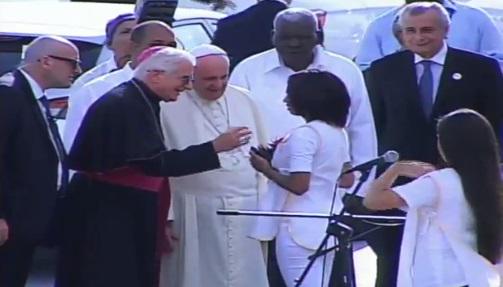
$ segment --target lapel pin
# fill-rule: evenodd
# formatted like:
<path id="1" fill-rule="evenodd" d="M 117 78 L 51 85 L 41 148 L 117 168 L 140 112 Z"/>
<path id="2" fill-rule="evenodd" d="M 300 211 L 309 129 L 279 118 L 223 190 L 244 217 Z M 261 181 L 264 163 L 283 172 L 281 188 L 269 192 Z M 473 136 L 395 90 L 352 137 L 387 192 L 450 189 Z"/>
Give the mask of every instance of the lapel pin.
<path id="1" fill-rule="evenodd" d="M 452 77 L 454 80 L 458 80 L 462 79 L 462 74 L 458 73 L 454 73 L 452 76 Z"/>

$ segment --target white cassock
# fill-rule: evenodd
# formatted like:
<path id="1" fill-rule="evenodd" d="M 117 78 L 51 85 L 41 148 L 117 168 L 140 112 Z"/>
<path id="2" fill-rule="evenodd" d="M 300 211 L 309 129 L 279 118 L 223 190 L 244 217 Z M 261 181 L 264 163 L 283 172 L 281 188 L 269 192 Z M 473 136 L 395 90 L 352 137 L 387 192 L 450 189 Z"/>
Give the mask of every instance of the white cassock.
<path id="1" fill-rule="evenodd" d="M 215 138 L 230 127 L 247 126 L 253 133 L 249 144 L 228 152 L 218 154 L 221 164 L 220 169 L 183 177 L 169 178 L 172 195 L 173 223 L 175 233 L 179 238 L 174 251 L 163 258 L 161 273 L 161 286 L 178 287 L 259 287 L 268 286 L 265 261 L 260 242 L 248 237 L 253 218 L 244 216 L 225 216 L 216 214 L 217 209 L 247 209 L 256 210 L 259 197 L 265 186 L 265 179 L 250 166 L 248 154 L 250 147 L 266 143 L 267 138 L 259 115 L 254 103 L 245 90 L 229 85 L 222 97 L 215 101 L 208 101 L 201 98 L 193 91 L 186 92 L 175 102 L 161 104 L 161 122 L 168 149 L 183 149 L 191 145 L 206 142 Z"/>

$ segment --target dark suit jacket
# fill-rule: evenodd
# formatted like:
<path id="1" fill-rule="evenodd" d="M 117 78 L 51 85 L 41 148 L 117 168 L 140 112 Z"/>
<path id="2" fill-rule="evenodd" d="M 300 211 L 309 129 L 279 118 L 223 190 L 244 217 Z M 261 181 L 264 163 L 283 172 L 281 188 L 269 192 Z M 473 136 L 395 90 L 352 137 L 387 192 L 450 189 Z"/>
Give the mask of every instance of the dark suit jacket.
<path id="1" fill-rule="evenodd" d="M 470 52 L 452 48 L 448 48 L 445 62 L 434 104 L 431 117 L 427 119 L 422 111 L 413 54 L 409 51 L 397 52 L 374 62 L 366 75 L 367 85 L 372 106 L 378 138 L 379 154 L 391 149 L 400 152 L 401 159 L 425 161 L 436 164 L 439 158 L 436 148 L 436 120 L 443 115 L 460 108 L 468 108 L 478 111 L 489 120 L 496 132 L 499 130 L 503 113 L 503 78 L 498 64 L 494 59 Z"/>
<path id="2" fill-rule="evenodd" d="M 285 3 L 275 0 L 263 0 L 239 13 L 220 19 L 217 24 L 217 29 L 214 35 L 213 43 L 226 51 L 231 59 L 231 69 L 242 60 L 250 56 L 273 48 L 271 38 L 273 26 L 273 21 L 277 13 L 287 8 Z"/>
<path id="3" fill-rule="evenodd" d="M 56 151 L 50 138 L 46 122 L 27 80 L 21 72 L 17 71 L 13 73 L 13 81 L 0 84 L 0 152 L 1 156 L 0 167 L 0 218 L 6 219 L 10 229 L 10 238 L 14 240 L 19 239 L 26 241 L 35 242 L 44 237 L 48 223 L 52 216 L 57 194 L 57 175 L 58 159 Z"/>

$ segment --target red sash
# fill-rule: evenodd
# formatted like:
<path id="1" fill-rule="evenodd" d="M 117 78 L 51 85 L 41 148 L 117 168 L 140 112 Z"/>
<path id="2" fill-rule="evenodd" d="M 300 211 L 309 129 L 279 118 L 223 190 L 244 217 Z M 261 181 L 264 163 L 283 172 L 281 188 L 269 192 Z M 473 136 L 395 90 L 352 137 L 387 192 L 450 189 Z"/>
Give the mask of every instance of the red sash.
<path id="1" fill-rule="evenodd" d="M 164 177 L 157 177 L 145 175 L 141 170 L 131 167 L 121 167 L 113 170 L 102 172 L 81 172 L 91 178 L 95 180 L 126 187 L 130 187 L 153 192 L 160 192 L 163 188 Z"/>
<path id="2" fill-rule="evenodd" d="M 170 202 L 170 195 L 169 182 L 167 177 L 156 177 L 145 175 L 141 170 L 131 167 L 124 167 L 104 172 L 81 172 L 92 179 L 120 186 L 135 188 L 158 193 L 158 207 L 157 230 L 156 264 L 157 274 L 159 277 L 160 273 L 160 266 L 162 254 L 170 252 L 173 247 L 167 244 L 165 236 L 165 230 Z"/>
<path id="3" fill-rule="evenodd" d="M 166 223 L 170 202 L 170 197 L 169 182 L 167 177 L 157 177 L 145 175 L 141 170 L 133 167 L 123 167 L 112 170 L 103 172 L 81 172 L 91 179 L 116 185 L 125 187 L 129 187 L 152 192 L 158 193 L 158 225 L 160 234 L 158 234 L 159 251 L 167 252 L 171 247 L 165 245 L 165 240 L 162 239 L 164 234 L 164 228 Z"/>

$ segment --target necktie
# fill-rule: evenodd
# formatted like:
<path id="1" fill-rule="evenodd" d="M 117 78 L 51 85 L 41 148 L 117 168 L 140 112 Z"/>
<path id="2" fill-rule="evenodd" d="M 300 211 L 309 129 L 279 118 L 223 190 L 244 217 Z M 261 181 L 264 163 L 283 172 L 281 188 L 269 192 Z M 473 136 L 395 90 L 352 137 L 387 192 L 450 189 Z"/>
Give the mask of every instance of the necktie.
<path id="1" fill-rule="evenodd" d="M 44 96 L 39 99 L 44 108 L 45 112 L 45 116 L 47 120 L 48 126 L 52 136 L 57 153 L 61 163 L 61 168 L 62 172 L 61 177 L 61 185 L 59 191 L 59 196 L 63 197 L 67 187 L 69 179 L 69 171 L 66 165 L 66 159 L 67 155 L 56 123 L 55 118 L 51 115 L 49 101 L 45 96 Z"/>
<path id="2" fill-rule="evenodd" d="M 428 119 L 430 117 L 433 105 L 433 75 L 431 69 L 431 61 L 425 60 L 421 62 L 423 68 L 423 72 L 419 81 L 419 88 L 422 106 L 423 112 Z"/>

